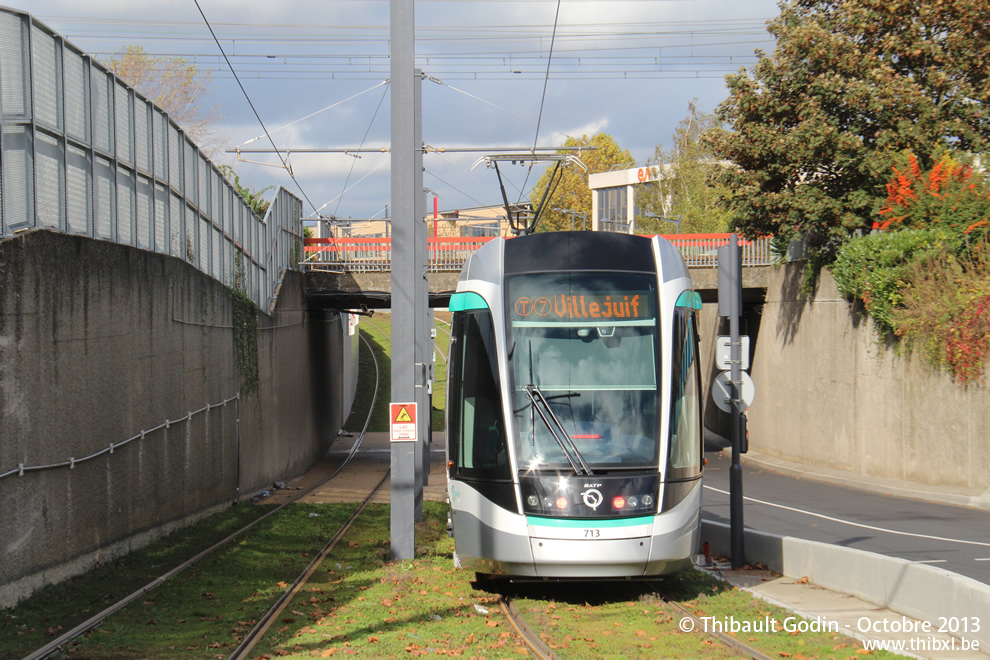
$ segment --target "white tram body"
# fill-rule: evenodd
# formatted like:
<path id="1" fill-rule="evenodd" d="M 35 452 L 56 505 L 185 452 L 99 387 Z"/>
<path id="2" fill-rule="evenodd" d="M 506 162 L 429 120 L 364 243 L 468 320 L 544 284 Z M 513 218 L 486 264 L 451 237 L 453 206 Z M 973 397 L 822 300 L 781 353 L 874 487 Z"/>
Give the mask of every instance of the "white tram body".
<path id="1" fill-rule="evenodd" d="M 680 253 L 664 239 L 599 232 L 559 232 L 492 240 L 468 259 L 451 300 L 452 322 L 446 413 L 448 489 L 457 565 L 484 575 L 536 578 L 593 578 L 654 576 L 688 567 L 698 547 L 703 461 L 697 314 L 702 306 Z"/>

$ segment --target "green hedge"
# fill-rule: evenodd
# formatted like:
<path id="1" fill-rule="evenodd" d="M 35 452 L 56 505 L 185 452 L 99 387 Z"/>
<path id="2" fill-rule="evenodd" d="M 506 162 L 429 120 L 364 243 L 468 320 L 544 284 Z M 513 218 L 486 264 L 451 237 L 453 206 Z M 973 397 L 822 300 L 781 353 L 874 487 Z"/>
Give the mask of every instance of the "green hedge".
<path id="1" fill-rule="evenodd" d="M 843 245 L 836 260 L 830 267 L 840 293 L 849 299 L 861 301 L 865 310 L 872 318 L 882 333 L 891 333 L 896 329 L 892 316 L 892 311 L 903 303 L 905 291 L 909 285 L 906 277 L 911 264 L 919 260 L 945 252 L 958 253 L 962 247 L 962 239 L 958 234 L 941 229 L 910 229 L 901 231 L 880 233 L 853 238 Z"/>

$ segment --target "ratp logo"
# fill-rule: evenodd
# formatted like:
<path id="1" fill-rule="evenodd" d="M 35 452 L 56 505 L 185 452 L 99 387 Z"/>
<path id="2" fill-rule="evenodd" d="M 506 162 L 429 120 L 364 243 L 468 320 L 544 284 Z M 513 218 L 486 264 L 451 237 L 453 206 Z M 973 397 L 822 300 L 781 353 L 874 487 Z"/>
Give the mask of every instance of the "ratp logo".
<path id="1" fill-rule="evenodd" d="M 585 505 L 595 510 L 599 507 L 603 500 L 603 496 L 600 491 L 594 488 L 591 488 L 581 493 L 582 499 Z"/>

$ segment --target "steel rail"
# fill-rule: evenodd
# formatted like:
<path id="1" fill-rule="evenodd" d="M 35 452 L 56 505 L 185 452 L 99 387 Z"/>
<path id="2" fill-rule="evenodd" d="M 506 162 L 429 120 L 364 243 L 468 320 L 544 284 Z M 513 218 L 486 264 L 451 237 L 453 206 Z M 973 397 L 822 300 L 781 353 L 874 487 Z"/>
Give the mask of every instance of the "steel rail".
<path id="1" fill-rule="evenodd" d="M 245 636 L 237 647 L 228 655 L 227 660 L 239 660 L 248 656 L 257 644 L 265 635 L 271 626 L 307 583 L 313 574 L 320 566 L 361 513 L 366 509 L 372 498 L 390 476 L 390 467 L 378 482 L 347 520 L 342 525 L 324 547 L 269 610 Z"/>
<path id="2" fill-rule="evenodd" d="M 716 638 L 721 642 L 755 660 L 772 660 L 772 658 L 752 647 L 731 636 L 715 630 L 709 630 L 701 619 L 687 609 L 672 600 L 659 590 L 655 593 L 662 599 L 665 604 L 669 605 L 680 613 L 682 616 L 690 618 L 694 624 L 694 629 L 701 634 L 706 634 Z"/>
<path id="3" fill-rule="evenodd" d="M 542 660 L 561 660 L 539 636 L 537 632 L 528 626 L 521 612 L 515 606 L 511 599 L 502 592 L 497 593 L 498 602 L 509 623 L 535 655 Z"/>

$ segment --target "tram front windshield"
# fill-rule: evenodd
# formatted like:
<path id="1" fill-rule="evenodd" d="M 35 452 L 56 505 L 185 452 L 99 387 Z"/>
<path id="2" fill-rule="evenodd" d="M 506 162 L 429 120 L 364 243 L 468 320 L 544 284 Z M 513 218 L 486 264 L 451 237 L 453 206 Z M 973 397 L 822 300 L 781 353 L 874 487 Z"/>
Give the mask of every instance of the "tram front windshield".
<path id="1" fill-rule="evenodd" d="M 507 289 L 508 341 L 517 451 L 521 471 L 560 470 L 577 472 L 653 468 L 658 465 L 658 305 L 655 275 L 628 273 L 568 272 L 519 275 L 510 278 Z"/>

